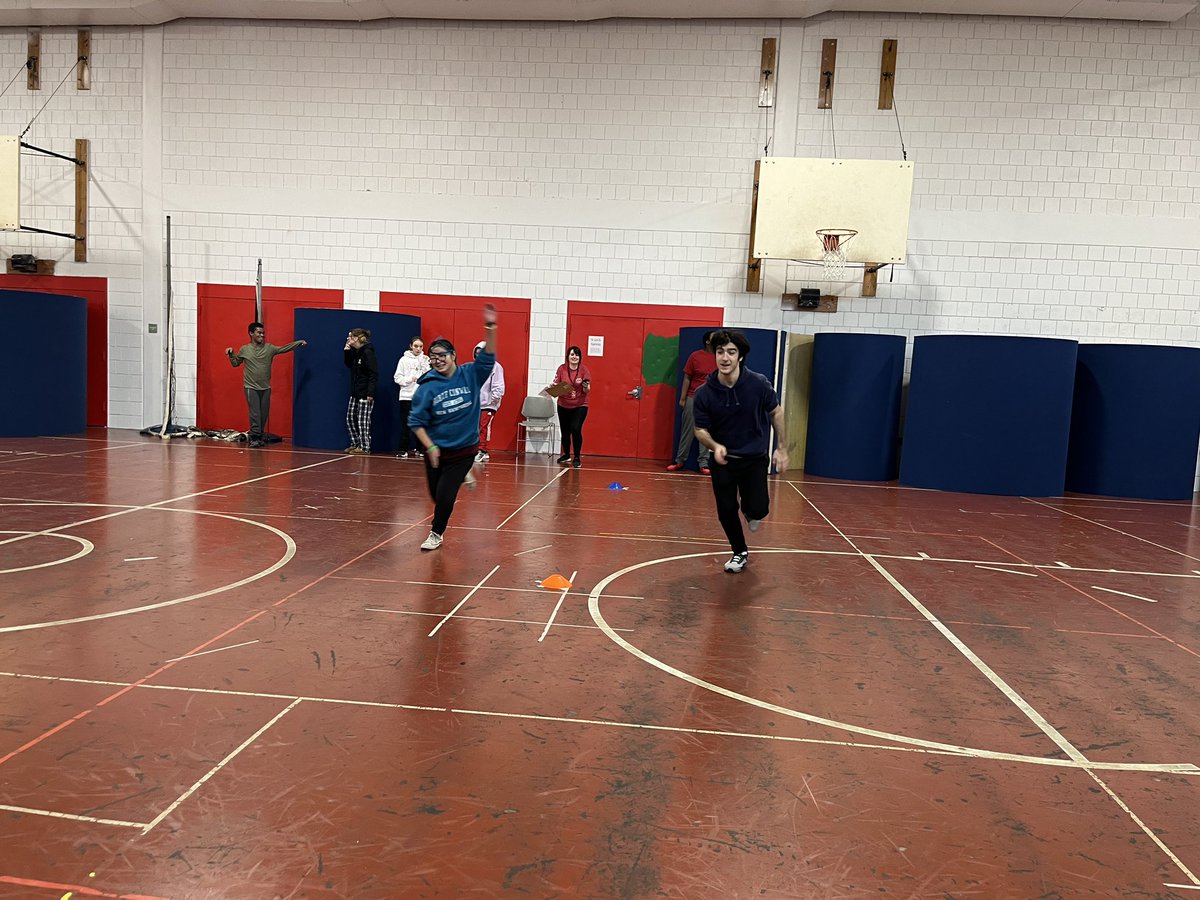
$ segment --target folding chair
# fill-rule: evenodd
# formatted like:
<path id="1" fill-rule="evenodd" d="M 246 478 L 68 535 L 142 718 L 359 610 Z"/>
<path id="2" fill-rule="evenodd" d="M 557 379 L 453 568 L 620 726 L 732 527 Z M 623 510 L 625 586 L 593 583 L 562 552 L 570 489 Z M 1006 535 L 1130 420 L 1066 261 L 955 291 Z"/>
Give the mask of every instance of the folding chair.
<path id="1" fill-rule="evenodd" d="M 541 395 L 532 395 L 525 398 L 521 411 L 523 418 L 518 424 L 517 453 L 529 452 L 529 440 L 545 441 L 545 454 L 552 455 L 557 451 L 557 410 L 555 401 L 549 397 Z"/>

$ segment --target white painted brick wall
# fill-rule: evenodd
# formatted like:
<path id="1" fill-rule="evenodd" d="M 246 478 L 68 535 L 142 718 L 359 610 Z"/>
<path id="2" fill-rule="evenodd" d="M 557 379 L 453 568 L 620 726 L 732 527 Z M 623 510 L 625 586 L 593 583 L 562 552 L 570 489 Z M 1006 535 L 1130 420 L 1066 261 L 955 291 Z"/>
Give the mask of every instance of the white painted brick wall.
<path id="1" fill-rule="evenodd" d="M 1200 15 L 1172 24 L 853 14 L 824 16 L 802 22 L 380 23 L 370 24 L 179 22 L 160 28 L 161 42 L 145 41 L 139 29 L 100 29 L 93 34 L 93 92 L 79 95 L 70 83 L 42 115 L 31 135 L 56 145 L 91 137 L 94 165 L 92 262 L 59 270 L 112 278 L 112 425 L 139 426 L 157 418 L 143 394 L 142 372 L 160 364 L 141 336 L 161 305 L 147 273 L 162 264 L 159 242 L 142 237 L 161 211 L 173 216 L 180 420 L 190 421 L 195 409 L 195 284 L 199 281 L 250 283 L 261 256 L 268 284 L 342 288 L 350 308 L 377 309 L 379 290 L 530 296 L 533 304 L 530 383 L 546 382 L 561 359 L 568 299 L 722 306 L 732 324 L 803 331 L 960 332 L 1059 336 L 1094 341 L 1200 344 L 1195 286 L 1200 275 L 1200 90 L 1191 76 L 1200 46 Z M 855 283 L 839 286 L 840 312 L 830 316 L 784 309 L 778 297 L 743 294 L 752 164 L 768 141 L 782 155 L 829 156 L 848 158 L 900 159 L 896 114 L 876 109 L 880 43 L 898 38 L 897 108 L 916 177 L 908 263 L 880 273 L 878 297 L 862 299 Z M 44 91 L 29 95 L 21 78 L 0 102 L 0 132 L 18 132 L 73 62 L 75 32 L 64 29 L 44 32 Z M 767 116 L 757 105 L 761 39 L 781 37 L 780 107 L 794 118 Z M 71 202 L 63 177 L 40 167 L 35 212 L 41 219 L 68 222 Z M 821 40 L 839 39 L 834 113 L 815 109 Z M 4 250 L 70 259 L 69 245 L 8 235 Z M 771 262 L 766 271 L 791 289 L 821 283 L 814 269 Z M 0 30 L 0 56 L 14 72 L 26 54 L 24 30 Z M 161 170 L 140 171 L 143 139 L 161 150 Z M 161 186 L 161 196 L 143 197 L 142 181 Z"/>

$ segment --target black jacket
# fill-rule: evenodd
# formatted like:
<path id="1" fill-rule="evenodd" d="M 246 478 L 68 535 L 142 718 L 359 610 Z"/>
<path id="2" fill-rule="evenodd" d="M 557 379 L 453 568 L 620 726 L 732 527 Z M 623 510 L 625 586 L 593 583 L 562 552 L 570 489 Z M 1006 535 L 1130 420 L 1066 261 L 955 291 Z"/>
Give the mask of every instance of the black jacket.
<path id="1" fill-rule="evenodd" d="M 375 350 L 370 341 L 359 348 L 344 349 L 344 363 L 351 371 L 351 397 L 355 399 L 374 399 L 379 376 L 378 367 Z"/>

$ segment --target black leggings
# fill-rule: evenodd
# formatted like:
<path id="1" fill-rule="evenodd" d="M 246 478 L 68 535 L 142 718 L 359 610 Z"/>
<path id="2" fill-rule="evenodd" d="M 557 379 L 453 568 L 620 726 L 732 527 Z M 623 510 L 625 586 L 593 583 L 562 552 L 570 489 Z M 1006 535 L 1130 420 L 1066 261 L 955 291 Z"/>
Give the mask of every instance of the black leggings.
<path id="1" fill-rule="evenodd" d="M 588 407 L 584 406 L 573 408 L 558 406 L 558 415 L 560 424 L 562 456 L 571 456 L 572 441 L 574 446 L 574 456 L 577 458 L 581 456 L 582 441 L 582 428 L 588 412 Z"/>
<path id="2" fill-rule="evenodd" d="M 769 509 L 768 475 L 769 461 L 767 457 L 729 458 L 724 465 L 716 464 L 715 459 L 710 460 L 712 484 L 719 520 L 728 539 L 733 553 L 742 553 L 748 550 L 739 513 L 739 507 L 748 519 L 763 519 L 768 515 Z"/>
<path id="3" fill-rule="evenodd" d="M 424 458 L 429 494 L 435 505 L 434 515 L 430 530 L 439 535 L 443 535 L 454 508 L 455 502 L 461 486 L 474 463 L 475 447 L 469 454 L 451 460 L 441 459 L 438 468 L 431 467 L 428 455 Z"/>

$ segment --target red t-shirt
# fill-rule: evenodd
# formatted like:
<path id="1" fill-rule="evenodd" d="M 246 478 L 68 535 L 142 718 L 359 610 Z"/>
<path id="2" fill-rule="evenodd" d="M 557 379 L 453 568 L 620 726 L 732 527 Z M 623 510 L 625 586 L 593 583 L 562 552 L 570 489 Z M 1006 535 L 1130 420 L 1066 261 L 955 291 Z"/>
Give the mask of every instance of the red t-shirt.
<path id="1" fill-rule="evenodd" d="M 581 362 L 578 369 L 571 370 L 567 364 L 561 364 L 556 372 L 555 383 L 561 383 L 566 382 L 572 384 L 572 389 L 557 398 L 557 404 L 564 408 L 576 408 L 588 405 L 588 393 L 582 389 L 582 381 L 590 379 L 590 373 L 585 364 Z"/>
<path id="2" fill-rule="evenodd" d="M 684 367 L 684 374 L 690 379 L 686 396 L 691 398 L 712 372 L 716 371 L 715 355 L 702 349 L 691 353 Z"/>

